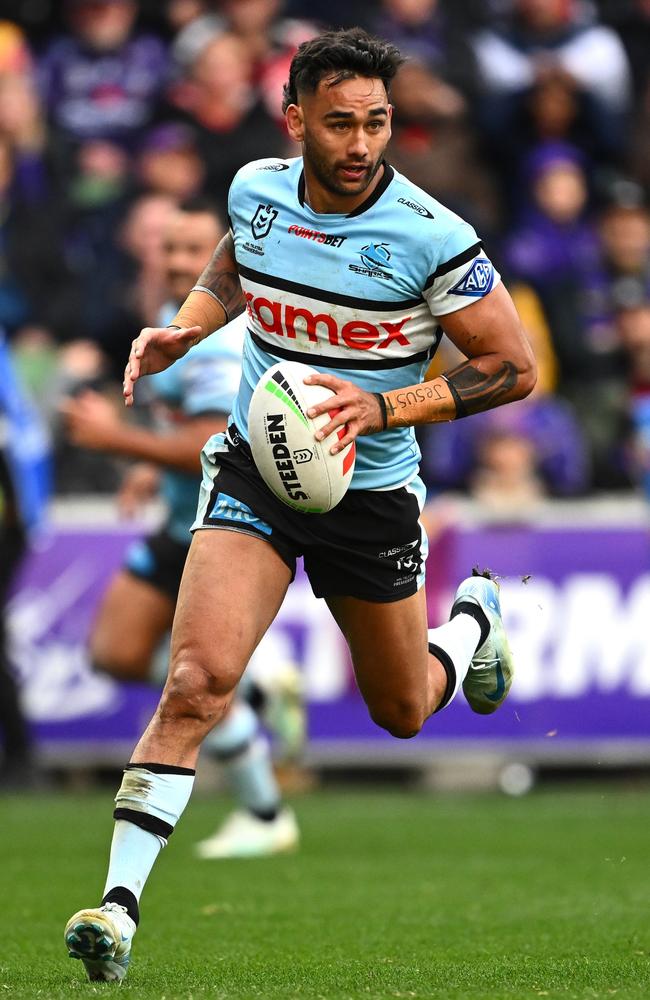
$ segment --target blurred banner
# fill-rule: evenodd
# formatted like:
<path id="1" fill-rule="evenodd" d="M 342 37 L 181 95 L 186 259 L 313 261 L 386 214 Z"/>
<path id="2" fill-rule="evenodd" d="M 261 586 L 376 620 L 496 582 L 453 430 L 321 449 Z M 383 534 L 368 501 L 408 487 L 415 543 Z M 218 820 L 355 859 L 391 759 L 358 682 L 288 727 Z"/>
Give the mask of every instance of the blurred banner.
<path id="1" fill-rule="evenodd" d="M 633 759 L 650 750 L 650 536 L 642 528 L 484 528 L 447 530 L 432 547 L 428 565 L 430 624 L 446 619 L 456 584 L 475 565 L 497 569 L 502 576 L 503 605 L 518 669 L 513 692 L 501 711 L 488 718 L 473 715 L 460 696 L 449 709 L 428 722 L 420 738 L 406 743 L 394 740 L 372 723 L 355 687 L 345 645 L 323 601 L 314 600 L 305 577 L 300 571 L 257 660 L 293 659 L 302 665 L 308 694 L 312 754 L 354 759 L 359 751 L 384 760 L 388 755 L 425 754 L 476 745 L 537 757 L 590 755 L 612 751 L 622 759 Z M 21 680 L 26 708 L 45 754 L 62 761 L 81 750 L 89 761 L 121 759 L 136 741 L 157 703 L 157 691 L 141 685 L 123 686 L 91 672 L 84 647 L 97 602 L 135 534 L 123 530 L 60 530 L 25 564 L 10 605 L 11 654 Z"/>

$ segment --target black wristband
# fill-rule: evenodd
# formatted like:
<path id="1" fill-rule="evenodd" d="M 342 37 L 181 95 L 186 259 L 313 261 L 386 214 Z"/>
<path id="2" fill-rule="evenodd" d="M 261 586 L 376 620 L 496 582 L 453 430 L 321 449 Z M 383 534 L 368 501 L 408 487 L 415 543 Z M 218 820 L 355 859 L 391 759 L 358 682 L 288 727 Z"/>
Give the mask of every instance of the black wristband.
<path id="1" fill-rule="evenodd" d="M 447 376 L 443 374 L 442 378 L 446 381 L 455 404 L 456 410 L 455 419 L 460 419 L 469 415 L 468 411 L 461 397 L 453 384 Z"/>
<path id="2" fill-rule="evenodd" d="M 377 400 L 379 404 L 380 409 L 382 418 L 382 426 L 381 431 L 386 430 L 388 425 L 388 420 L 386 402 L 384 397 L 382 393 L 378 392 L 372 394 Z"/>
<path id="3" fill-rule="evenodd" d="M 179 330 L 183 329 L 179 326 L 174 324 L 170 324 L 165 328 Z"/>

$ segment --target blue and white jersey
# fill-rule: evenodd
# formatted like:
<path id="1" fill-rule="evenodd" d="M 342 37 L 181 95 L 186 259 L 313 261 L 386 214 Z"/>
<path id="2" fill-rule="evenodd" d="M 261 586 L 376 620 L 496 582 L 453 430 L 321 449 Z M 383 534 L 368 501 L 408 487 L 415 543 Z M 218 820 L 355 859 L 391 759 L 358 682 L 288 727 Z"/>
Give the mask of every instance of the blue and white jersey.
<path id="1" fill-rule="evenodd" d="M 217 335 L 208 337 L 165 371 L 152 375 L 149 381 L 155 403 L 164 404 L 167 423 L 177 423 L 202 414 L 212 413 L 229 414 L 240 383 L 246 316 L 240 316 Z M 195 517 L 199 485 L 201 478 L 200 473 L 193 475 L 170 469 L 164 469 L 161 482 L 161 493 L 168 506 L 167 530 L 178 540 L 190 543 L 189 529 Z M 158 321 L 162 327 L 170 323 L 177 311 L 177 305 L 170 304 L 162 308 Z"/>
<path id="2" fill-rule="evenodd" d="M 302 158 L 257 160 L 243 167 L 234 178 L 229 195 L 229 214 L 240 278 L 247 305 L 248 331 L 245 340 L 241 387 L 233 407 L 233 417 L 244 438 L 248 439 L 247 416 L 252 393 L 263 372 L 281 359 L 297 360 L 351 381 L 369 392 L 387 391 L 421 382 L 442 335 L 437 319 L 462 308 L 488 293 L 500 280 L 472 227 L 386 164 L 381 182 L 363 204 L 349 214 L 317 214 L 305 203 Z M 420 455 L 413 428 L 394 428 L 380 434 L 359 438 L 352 488 L 387 489 L 408 483 L 417 472 Z"/>

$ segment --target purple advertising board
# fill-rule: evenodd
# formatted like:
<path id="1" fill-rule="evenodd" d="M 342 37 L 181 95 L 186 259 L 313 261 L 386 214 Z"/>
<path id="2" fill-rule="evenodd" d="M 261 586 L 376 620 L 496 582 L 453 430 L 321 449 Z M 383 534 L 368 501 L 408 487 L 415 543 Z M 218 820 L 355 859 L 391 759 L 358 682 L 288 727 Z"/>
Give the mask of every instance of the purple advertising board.
<path id="1" fill-rule="evenodd" d="M 513 691 L 502 709 L 491 717 L 475 716 L 460 696 L 449 709 L 429 721 L 416 741 L 397 742 L 373 724 L 356 689 L 346 647 L 323 602 L 314 599 L 304 574 L 299 573 L 251 668 L 261 671 L 290 658 L 302 667 L 309 704 L 309 726 L 312 751 L 351 757 L 363 751 L 380 755 L 422 754 L 456 747 L 489 746 L 537 756 L 625 748 L 629 757 L 650 751 L 650 645 L 646 640 L 650 615 L 650 536 L 642 528 L 523 528 L 457 529 L 445 532 L 432 547 L 428 565 L 428 594 L 431 625 L 445 620 L 456 583 L 475 565 L 491 567 L 502 575 L 502 600 L 518 670 Z M 125 686 L 91 672 L 85 645 L 97 603 L 134 534 L 126 530 L 59 529 L 24 565 L 10 605 L 11 656 L 22 684 L 25 705 L 40 744 L 53 758 L 82 750 L 89 762 L 121 756 L 134 744 L 157 703 L 157 691 L 144 685 Z"/>

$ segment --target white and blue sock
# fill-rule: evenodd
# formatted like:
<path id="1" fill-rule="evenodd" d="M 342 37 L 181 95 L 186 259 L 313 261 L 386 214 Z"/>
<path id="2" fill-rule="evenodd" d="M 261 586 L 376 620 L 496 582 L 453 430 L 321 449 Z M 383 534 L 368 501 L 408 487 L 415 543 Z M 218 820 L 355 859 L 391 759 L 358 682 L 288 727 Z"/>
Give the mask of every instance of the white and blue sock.
<path id="1" fill-rule="evenodd" d="M 139 918 L 139 898 L 159 852 L 166 844 L 186 806 L 192 790 L 195 774 L 194 770 L 165 764 L 149 763 L 131 763 L 125 769 L 122 783 L 115 799 L 116 806 L 114 817 L 116 821 L 111 848 L 109 866 L 102 902 L 114 902 L 125 906 L 129 915 L 137 925 Z"/>
<path id="2" fill-rule="evenodd" d="M 226 718 L 209 733 L 204 742 L 205 748 L 222 764 L 234 795 L 240 805 L 260 819 L 270 821 L 276 817 L 280 808 L 281 796 L 273 770 L 269 743 L 261 733 L 258 717 L 249 704 L 237 699 L 233 704 Z"/>

